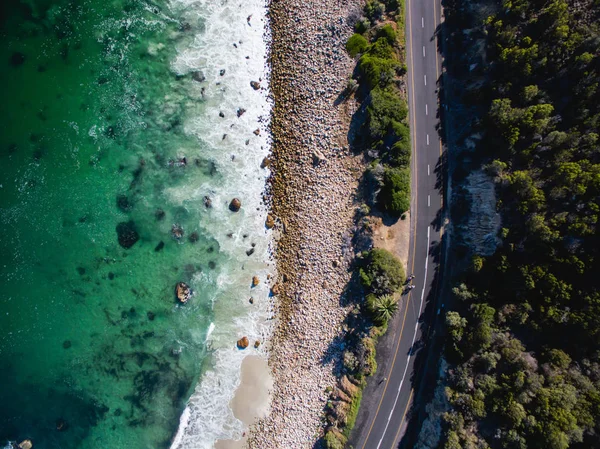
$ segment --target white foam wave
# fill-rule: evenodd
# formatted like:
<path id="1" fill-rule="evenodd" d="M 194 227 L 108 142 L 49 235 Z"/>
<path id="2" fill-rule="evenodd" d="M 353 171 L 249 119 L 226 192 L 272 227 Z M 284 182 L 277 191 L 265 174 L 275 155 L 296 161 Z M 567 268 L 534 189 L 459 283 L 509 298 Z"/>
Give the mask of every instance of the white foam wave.
<path id="1" fill-rule="evenodd" d="M 201 111 L 185 121 L 184 130 L 202 141 L 199 150 L 201 157 L 216 164 L 218 175 L 203 184 L 174 188 L 166 192 L 171 201 L 202 210 L 204 214 L 199 225 L 205 233 L 218 241 L 220 252 L 229 259 L 213 281 L 217 288 L 212 298 L 215 319 L 207 331 L 206 342 L 213 350 L 212 365 L 202 376 L 181 417 L 178 431 L 170 449 L 210 449 L 218 439 L 239 439 L 244 429 L 242 422 L 235 418 L 229 404 L 240 381 L 241 360 L 247 355 L 265 352 L 262 345 L 256 350 L 251 342 L 267 339 L 271 332 L 272 303 L 265 280 L 273 270 L 269 255 L 270 239 L 264 225 L 267 211 L 261 201 L 268 172 L 260 168 L 261 161 L 268 154 L 270 146 L 267 130 L 270 108 L 266 90 L 255 91 L 250 85 L 251 81 L 261 81 L 261 86 L 267 87 L 268 71 L 266 64 L 267 47 L 266 4 L 263 0 L 249 0 L 242 2 L 203 0 L 172 0 L 171 5 L 196 32 L 193 41 L 179 49 L 171 67 L 179 74 L 201 71 L 205 78 L 204 82 L 190 81 L 186 108 Z M 242 208 L 237 214 L 228 211 L 228 204 L 234 196 L 242 200 Z M 251 347 L 241 352 L 236 347 L 236 340 L 245 335 L 250 339 Z M 203 205 L 203 196 L 210 196 L 213 207 L 206 210 Z M 255 274 L 262 280 L 257 287 L 251 288 L 250 283 Z M 253 257 L 247 257 L 246 251 L 253 246 Z M 201 286 L 203 280 L 199 277 L 191 282 Z M 237 112 L 241 107 L 246 111 L 239 118 Z M 250 297 L 254 297 L 254 305 L 249 304 Z M 253 133 L 257 129 L 262 130 L 258 136 Z"/>

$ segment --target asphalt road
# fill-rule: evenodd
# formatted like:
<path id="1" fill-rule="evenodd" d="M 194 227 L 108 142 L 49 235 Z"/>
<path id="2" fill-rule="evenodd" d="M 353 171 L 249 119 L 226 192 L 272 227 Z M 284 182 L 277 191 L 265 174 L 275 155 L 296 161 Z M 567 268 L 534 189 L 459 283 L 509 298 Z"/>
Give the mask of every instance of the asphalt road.
<path id="1" fill-rule="evenodd" d="M 434 252 L 440 245 L 441 235 L 439 222 L 443 205 L 441 194 L 436 187 L 437 179 L 436 168 L 440 161 L 442 147 L 437 128 L 439 122 L 437 84 L 441 71 L 441 58 L 437 51 L 435 32 L 441 20 L 441 0 L 406 0 L 406 34 L 410 120 L 413 143 L 412 170 L 411 248 L 408 262 L 409 270 L 415 277 L 414 283 L 416 287 L 403 297 L 402 307 L 396 317 L 395 340 L 392 351 L 384 355 L 390 359 L 379 365 L 386 370 L 379 374 L 380 380 L 375 379 L 365 392 L 371 395 L 365 406 L 369 406 L 368 410 L 361 410 L 356 432 L 352 439 L 355 449 L 389 449 L 396 448 L 406 428 L 406 415 L 413 397 L 413 369 L 421 335 L 420 320 L 434 320 L 441 305 L 431 304 L 431 313 L 424 314 L 427 300 L 436 302 L 434 280 L 438 268 Z"/>

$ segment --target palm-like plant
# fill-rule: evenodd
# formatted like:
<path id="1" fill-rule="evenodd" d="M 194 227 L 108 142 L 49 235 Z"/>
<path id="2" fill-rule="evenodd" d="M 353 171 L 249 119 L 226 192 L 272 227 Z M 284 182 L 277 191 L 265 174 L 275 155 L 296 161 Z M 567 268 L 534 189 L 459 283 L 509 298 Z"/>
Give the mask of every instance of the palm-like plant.
<path id="1" fill-rule="evenodd" d="M 384 324 L 388 322 L 398 310 L 398 300 L 391 295 L 383 295 L 378 297 L 372 298 L 372 300 L 368 302 L 368 306 L 369 310 L 373 315 L 375 321 L 379 323 Z"/>

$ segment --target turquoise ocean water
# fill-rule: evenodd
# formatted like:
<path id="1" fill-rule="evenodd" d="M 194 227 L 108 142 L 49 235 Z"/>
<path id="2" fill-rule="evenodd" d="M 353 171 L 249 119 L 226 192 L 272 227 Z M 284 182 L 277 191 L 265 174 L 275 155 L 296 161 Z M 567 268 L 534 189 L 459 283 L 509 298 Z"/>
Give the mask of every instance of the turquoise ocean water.
<path id="1" fill-rule="evenodd" d="M 177 446 L 208 449 L 217 438 L 237 437 L 243 429 L 227 407 L 238 381 L 241 358 L 255 349 L 239 352 L 234 343 L 242 335 L 260 339 L 268 337 L 270 308 L 265 285 L 250 289 L 252 275 L 263 277 L 270 271 L 268 234 L 263 225 L 266 213 L 261 201 L 267 172 L 260 169 L 260 161 L 268 154 L 267 123 L 270 108 L 264 91 L 251 88 L 251 79 L 266 87 L 264 3 L 254 0 L 242 3 L 222 1 L 60 0 L 5 0 L 0 7 L 0 242 L 0 445 L 31 438 L 35 448 L 169 448 L 178 432 Z M 173 289 L 179 280 L 190 284 L 196 294 L 185 306 L 176 303 Z M 227 206 L 233 196 L 242 199 L 242 211 L 233 214 Z M 180 238 L 173 237 L 173 228 L 184 231 Z"/>

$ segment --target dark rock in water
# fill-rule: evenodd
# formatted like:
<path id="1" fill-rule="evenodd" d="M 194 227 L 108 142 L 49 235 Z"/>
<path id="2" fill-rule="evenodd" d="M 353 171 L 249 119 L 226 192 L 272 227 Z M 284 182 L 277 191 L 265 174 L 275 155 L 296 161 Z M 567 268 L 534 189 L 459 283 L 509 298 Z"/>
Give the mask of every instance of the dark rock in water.
<path id="1" fill-rule="evenodd" d="M 244 108 L 238 108 L 237 112 L 237 116 L 238 118 L 242 116 L 246 111 Z"/>
<path id="2" fill-rule="evenodd" d="M 192 243 L 196 243 L 199 239 L 199 235 L 197 231 L 195 231 L 191 233 L 189 237 L 189 241 Z"/>
<path id="3" fill-rule="evenodd" d="M 173 237 L 177 239 L 181 239 L 183 237 L 184 233 L 184 231 L 181 225 L 178 224 L 174 224 L 172 227 L 171 232 Z"/>
<path id="4" fill-rule="evenodd" d="M 219 112 L 219 117 L 224 118 L 225 116 L 223 112 L 221 112 L 223 111 Z"/>
<path id="5" fill-rule="evenodd" d="M 254 298 L 252 297 L 250 297 L 249 302 L 250 304 L 254 304 Z"/>
<path id="6" fill-rule="evenodd" d="M 56 422 L 56 430 L 61 432 L 67 430 L 69 426 L 66 420 L 62 418 L 58 418 Z"/>
<path id="7" fill-rule="evenodd" d="M 234 212 L 238 212 L 240 210 L 241 206 L 241 202 L 238 198 L 234 198 L 230 203 L 229 205 L 229 209 Z"/>
<path id="8" fill-rule="evenodd" d="M 256 340 L 254 344 L 254 348 L 256 349 L 259 348 L 260 344 L 261 344 L 259 340 Z"/>
<path id="9" fill-rule="evenodd" d="M 260 167 L 262 168 L 266 168 L 270 166 L 271 162 L 269 158 L 267 157 L 265 157 L 261 163 Z"/>
<path id="10" fill-rule="evenodd" d="M 114 273 L 113 272 L 109 272 L 108 275 L 109 280 L 113 280 L 115 277 Z"/>
<path id="11" fill-rule="evenodd" d="M 128 212 L 132 210 L 133 209 L 133 205 L 132 203 L 127 196 L 123 194 L 119 194 L 117 197 L 117 205 L 120 210 L 124 212 Z"/>
<path id="12" fill-rule="evenodd" d="M 245 336 L 243 337 L 237 341 L 237 345 L 238 349 L 242 350 L 247 348 L 249 345 L 249 341 L 247 337 Z"/>
<path id="13" fill-rule="evenodd" d="M 216 263 L 213 261 L 209 261 L 208 265 L 210 269 L 215 269 L 216 267 Z"/>
<path id="14" fill-rule="evenodd" d="M 197 82 L 204 82 L 206 79 L 202 71 L 194 71 L 196 72 L 192 72 L 192 79 Z"/>
<path id="15" fill-rule="evenodd" d="M 147 317 L 149 321 L 154 321 L 155 317 L 155 313 L 154 313 L 150 311 L 147 312 Z"/>
<path id="16" fill-rule="evenodd" d="M 214 246 L 213 248 L 212 246 L 208 248 L 207 251 L 209 253 L 215 252 L 214 251 Z"/>
<path id="17" fill-rule="evenodd" d="M 204 204 L 206 208 L 211 208 L 212 206 L 212 201 L 210 197 L 206 196 L 204 198 Z"/>
<path id="18" fill-rule="evenodd" d="M 219 73 L 220 73 L 220 76 L 224 76 L 226 72 L 226 71 L 225 69 L 221 69 Z"/>
<path id="19" fill-rule="evenodd" d="M 72 344 L 73 343 L 69 340 L 65 340 L 62 345 L 64 349 L 68 349 L 71 348 Z"/>
<path id="20" fill-rule="evenodd" d="M 251 256 L 255 251 L 255 249 L 253 248 L 251 248 L 246 251 L 247 256 Z"/>
<path id="21" fill-rule="evenodd" d="M 164 248 L 165 244 L 163 241 L 160 241 L 155 248 L 154 251 L 157 252 L 161 251 Z"/>
<path id="22" fill-rule="evenodd" d="M 251 81 L 250 83 L 251 87 L 255 90 L 259 90 L 260 88 L 260 83 L 256 81 Z"/>
<path id="23" fill-rule="evenodd" d="M 185 283 L 183 282 L 179 282 L 176 286 L 175 292 L 176 296 L 177 299 L 182 303 L 186 303 L 192 295 L 192 291 L 189 286 Z"/>
<path id="24" fill-rule="evenodd" d="M 84 275 L 86 273 L 86 269 L 83 267 L 77 267 L 77 271 L 79 275 Z"/>
<path id="25" fill-rule="evenodd" d="M 117 408 L 113 413 L 113 415 L 117 417 L 122 415 L 122 410 L 121 408 Z"/>
<path id="26" fill-rule="evenodd" d="M 260 129 L 257 129 L 253 131 L 253 135 L 254 133 L 257 137 L 260 133 Z"/>
<path id="27" fill-rule="evenodd" d="M 118 235 L 118 242 L 123 248 L 128 249 L 132 247 L 139 239 L 139 235 L 137 231 L 135 223 L 132 221 L 127 222 L 123 222 L 119 223 L 116 227 L 116 231 Z"/>
<path id="28" fill-rule="evenodd" d="M 10 61 L 11 65 L 15 67 L 21 66 L 25 61 L 25 56 L 23 53 L 17 52 L 13 52 L 11 56 Z"/>
<path id="29" fill-rule="evenodd" d="M 156 210 L 155 215 L 156 219 L 159 220 L 159 221 L 164 219 L 166 215 L 165 211 L 161 209 L 157 209 L 159 210 Z"/>

